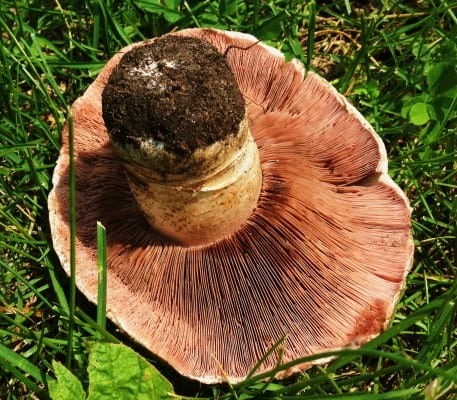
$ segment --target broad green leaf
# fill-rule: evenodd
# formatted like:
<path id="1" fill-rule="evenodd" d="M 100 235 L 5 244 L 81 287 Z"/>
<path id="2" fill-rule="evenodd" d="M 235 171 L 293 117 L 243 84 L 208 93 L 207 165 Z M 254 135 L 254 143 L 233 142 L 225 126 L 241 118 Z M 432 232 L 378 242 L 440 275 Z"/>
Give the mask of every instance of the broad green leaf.
<path id="1" fill-rule="evenodd" d="M 183 16 L 180 12 L 173 9 L 161 5 L 153 1 L 149 0 L 140 0 L 135 4 L 140 8 L 147 12 L 154 14 L 158 14 L 163 15 L 166 20 L 171 23 L 175 23 Z"/>
<path id="2" fill-rule="evenodd" d="M 419 102 L 417 103 L 416 103 L 410 108 L 409 113 L 409 118 L 411 123 L 418 126 L 426 124 L 430 119 L 430 116 L 428 111 L 428 107 L 426 103 Z"/>
<path id="3" fill-rule="evenodd" d="M 424 141 L 425 146 L 423 151 L 419 152 L 419 156 L 421 160 L 429 160 L 432 154 L 432 148 L 430 145 L 438 141 L 442 131 L 442 127 L 440 123 L 436 121 L 431 121 L 431 123 L 425 126 L 419 133 L 419 138 Z"/>
<path id="4" fill-rule="evenodd" d="M 427 102 L 427 108 L 430 119 L 442 123 L 447 119 L 449 120 L 457 117 L 457 93 L 456 91 L 455 99 L 444 96 L 437 96 L 429 99 L 430 103 Z"/>
<path id="5" fill-rule="evenodd" d="M 82 400 L 86 399 L 86 395 L 83 389 L 81 382 L 66 368 L 59 362 L 53 361 L 52 365 L 53 365 L 54 372 L 58 380 L 50 380 L 48 383 L 48 387 L 50 398 L 53 400 Z"/>
<path id="6" fill-rule="evenodd" d="M 154 367 L 132 350 L 123 345 L 109 343 L 95 342 L 89 346 L 89 364 L 88 368 L 89 378 L 89 395 L 88 400 L 109 400 L 113 399 L 132 400 L 150 400 L 169 399 L 173 389 L 171 383 L 159 373 L 155 367 Z"/>
<path id="7" fill-rule="evenodd" d="M 223 1 L 219 1 L 219 14 L 223 16 L 229 16 L 235 14 L 237 10 L 238 5 L 237 1 L 229 0 L 221 0 Z"/>
<path id="8" fill-rule="evenodd" d="M 303 61 L 304 57 L 304 53 L 303 48 L 298 38 L 292 37 L 290 37 L 284 44 L 284 46 L 282 50 L 285 54 L 286 56 L 286 60 L 289 60 L 293 58 L 296 58 L 302 61 Z"/>
<path id="9" fill-rule="evenodd" d="M 262 390 L 262 392 L 273 392 L 284 389 L 284 386 L 273 382 L 262 382 L 253 385 L 249 388 Z"/>
<path id="10" fill-rule="evenodd" d="M 181 0 L 164 0 L 165 5 L 169 8 L 177 11 L 181 4 Z"/>
<path id="11" fill-rule="evenodd" d="M 181 0 L 164 0 L 164 3 L 166 7 L 164 7 L 163 15 L 166 20 L 170 23 L 175 23 L 180 20 L 183 16 L 179 10 L 181 5 Z"/>
<path id="12" fill-rule="evenodd" d="M 454 64 L 446 62 L 441 62 L 436 64 L 428 71 L 426 76 L 429 89 L 431 94 L 438 96 L 446 96 L 453 97 L 457 92 L 457 70 Z"/>
<path id="13" fill-rule="evenodd" d="M 430 99 L 428 94 L 424 93 L 422 93 L 422 94 L 414 96 L 409 95 L 405 95 L 402 99 L 402 103 L 401 116 L 406 119 L 409 119 L 409 116 L 411 108 L 417 103 L 428 103 Z"/>
<path id="14" fill-rule="evenodd" d="M 405 119 L 409 119 L 409 112 L 413 104 L 414 104 L 413 99 L 415 99 L 411 96 L 407 95 L 402 98 L 402 102 L 403 104 L 401 110 L 401 117 Z"/>
<path id="15" fill-rule="evenodd" d="M 258 38 L 264 40 L 273 40 L 278 38 L 281 34 L 283 29 L 281 25 L 282 21 L 288 17 L 285 13 L 281 13 L 274 16 L 264 20 L 264 21 L 255 33 Z"/>
<path id="16" fill-rule="evenodd" d="M 423 140 L 425 144 L 429 145 L 438 141 L 442 130 L 442 128 L 438 122 L 436 121 L 432 121 L 432 123 L 428 126 L 424 127 L 424 129 L 419 133 L 419 137 Z"/>
<path id="17" fill-rule="evenodd" d="M 239 400 L 250 400 L 254 398 L 254 395 L 252 395 L 247 393 L 243 393 L 237 397 L 238 399 Z"/>
<path id="18" fill-rule="evenodd" d="M 425 45 L 423 41 L 415 41 L 412 46 L 412 52 L 415 57 L 419 59 L 424 60 L 428 59 L 430 56 L 430 46 L 426 44 Z"/>
<path id="19" fill-rule="evenodd" d="M 367 90 L 370 97 L 374 99 L 379 97 L 381 91 L 380 90 L 378 82 L 374 80 L 371 80 L 367 82 Z"/>

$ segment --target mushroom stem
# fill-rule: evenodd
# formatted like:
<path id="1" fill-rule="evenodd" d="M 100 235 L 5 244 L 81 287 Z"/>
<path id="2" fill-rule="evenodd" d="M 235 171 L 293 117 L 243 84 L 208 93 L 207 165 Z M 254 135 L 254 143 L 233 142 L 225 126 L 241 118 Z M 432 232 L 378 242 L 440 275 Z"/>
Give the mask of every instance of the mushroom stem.
<path id="1" fill-rule="evenodd" d="M 116 71 L 111 76 L 102 95 L 103 115 L 114 150 L 123 161 L 132 193 L 150 225 L 164 235 L 185 246 L 193 246 L 210 244 L 235 232 L 249 217 L 256 207 L 261 190 L 262 178 L 258 149 L 249 130 L 245 103 L 225 58 L 208 43 L 199 39 L 169 35 L 155 40 L 148 46 L 135 48 L 123 56 Z"/>
<path id="2" fill-rule="evenodd" d="M 237 230 L 247 219 L 251 215 L 257 204 L 261 185 L 261 174 L 258 150 L 252 136 L 248 133 L 241 148 L 234 146 L 230 150 L 225 150 L 229 161 L 223 160 L 218 167 L 206 174 L 202 170 L 202 175 L 196 178 L 192 176 L 173 181 L 158 179 L 155 173 L 150 170 L 128 163 L 124 163 L 132 192 L 150 224 L 163 234 L 186 246 L 201 245 L 212 243 Z"/>

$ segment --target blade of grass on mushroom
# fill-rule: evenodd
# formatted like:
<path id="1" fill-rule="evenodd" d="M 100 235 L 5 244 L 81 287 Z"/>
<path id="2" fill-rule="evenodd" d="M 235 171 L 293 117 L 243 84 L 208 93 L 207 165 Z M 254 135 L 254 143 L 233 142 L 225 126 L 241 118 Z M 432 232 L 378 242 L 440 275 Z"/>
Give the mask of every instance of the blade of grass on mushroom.
<path id="1" fill-rule="evenodd" d="M 288 335 L 284 335 L 262 356 L 249 373 L 246 378 L 246 380 L 252 377 L 256 372 L 262 364 L 274 351 L 278 350 L 279 355 L 283 355 L 279 353 L 281 353 L 281 347 L 284 343 Z M 281 357 L 278 357 L 278 364 L 281 360 Z M 242 384 L 238 385 L 242 387 Z"/>
<path id="2" fill-rule="evenodd" d="M 75 322 L 76 296 L 76 193 L 74 147 L 74 141 L 73 118 L 72 111 L 68 107 L 67 112 L 69 131 L 69 185 L 70 207 L 70 277 L 69 300 L 69 314 L 68 341 L 66 359 L 66 365 L 69 370 L 71 368 Z"/>
<path id="3" fill-rule="evenodd" d="M 106 312 L 107 290 L 107 266 L 106 233 L 105 227 L 98 220 L 97 225 L 97 257 L 98 279 L 97 313 L 97 323 L 100 330 L 105 331 L 106 327 Z M 101 332 L 97 335 L 101 338 Z"/>
<path id="4" fill-rule="evenodd" d="M 95 337 L 99 337 L 99 339 L 101 334 L 102 340 L 107 341 L 114 343 L 120 343 L 120 340 L 115 336 L 106 330 L 101 331 L 97 322 L 91 316 L 84 312 L 81 308 L 77 308 L 76 313 L 78 317 L 78 325 L 85 330 L 90 338 Z"/>
<path id="5" fill-rule="evenodd" d="M 403 374 L 408 370 L 412 371 L 421 370 L 425 372 L 428 379 L 438 378 L 443 380 L 453 382 L 455 371 L 435 367 L 401 355 L 384 351 L 367 349 L 362 348 L 353 350 L 347 349 L 333 353 L 327 353 L 323 355 L 354 355 L 372 357 L 384 357 L 386 361 L 395 363 L 390 372 Z M 326 379 L 318 378 L 300 381 L 294 384 L 287 386 L 275 393 L 278 395 L 291 393 L 295 393 L 308 387 L 323 387 L 329 376 L 335 376 L 327 370 L 321 368 L 321 373 L 325 374 Z M 362 374 L 360 370 L 352 377 L 339 377 L 338 384 L 341 387 L 347 384 L 352 384 L 374 379 L 377 375 L 388 376 L 386 369 L 379 371 L 370 371 Z M 410 380 L 411 384 L 407 385 L 412 389 L 422 387 L 414 380 Z M 288 363 L 283 365 L 284 368 L 291 367 L 293 363 Z M 333 389 L 334 382 L 331 385 Z M 391 393 L 395 393 L 394 389 Z M 308 360 L 304 358 L 303 361 Z"/>
<path id="6" fill-rule="evenodd" d="M 373 348 L 368 344 L 359 349 L 346 349 L 318 354 L 285 363 L 270 372 L 260 374 L 243 382 L 241 386 L 246 388 L 263 379 L 267 379 L 284 370 L 291 368 L 296 365 L 321 358 L 334 357 L 340 357 L 341 364 L 348 365 L 353 360 L 362 356 L 375 357 L 381 357 L 395 363 L 394 370 L 399 372 L 405 369 L 420 369 L 424 371 L 428 374 L 428 378 L 433 377 L 449 380 L 453 380 L 453 372 L 443 368 L 438 368 L 426 363 L 431 360 L 418 360 L 410 358 L 399 353 L 393 353 Z M 300 388 L 305 388 L 312 384 L 315 385 L 322 381 L 318 378 L 316 382 L 311 380 L 300 381 L 294 385 L 286 386 L 278 393 L 287 392 L 295 392 Z M 426 312 L 421 313 L 421 319 L 430 316 L 428 306 Z M 334 368 L 330 367 L 325 372 L 325 374 L 332 374 Z M 412 317 L 412 321 L 407 321 L 411 325 L 418 320 Z M 358 376 L 356 380 L 363 379 L 363 376 Z M 372 379 L 374 375 L 372 371 L 369 375 Z M 321 368 L 321 372 L 325 371 Z M 385 369 L 382 373 L 386 373 Z"/>
<path id="7" fill-rule="evenodd" d="M 255 390 L 262 394 L 268 387 L 275 377 L 275 371 L 281 369 L 281 366 L 283 354 L 283 346 L 286 339 L 288 335 L 284 335 L 273 345 L 268 350 L 259 360 L 249 373 L 244 381 L 234 386 L 230 384 L 230 389 L 235 398 L 238 398 L 238 395 L 242 396 L 242 393 L 248 393 L 252 391 L 252 386 L 260 382 L 260 387 Z M 264 380 L 258 380 L 258 378 L 254 376 L 261 366 L 263 362 L 271 356 L 274 351 L 278 352 L 277 353 L 277 361 L 276 368 L 272 371 L 264 374 Z"/>

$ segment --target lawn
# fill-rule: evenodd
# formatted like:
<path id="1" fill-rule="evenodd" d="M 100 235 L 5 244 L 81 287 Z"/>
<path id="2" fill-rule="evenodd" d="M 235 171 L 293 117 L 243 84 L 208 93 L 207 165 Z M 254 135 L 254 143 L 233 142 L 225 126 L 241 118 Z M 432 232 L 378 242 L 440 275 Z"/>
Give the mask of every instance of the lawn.
<path id="1" fill-rule="evenodd" d="M 47 383 L 55 377 L 56 360 L 67 366 L 87 387 L 88 341 L 122 341 L 146 357 L 170 380 L 176 393 L 187 396 L 216 399 L 353 399 L 457 399 L 457 280 L 456 276 L 457 224 L 457 2 L 452 0 L 396 1 L 239 1 L 126 0 L 48 1 L 0 0 L 0 205 L 0 400 L 49 398 Z M 358 350 L 343 350 L 332 363 L 312 368 L 285 382 L 260 381 L 256 376 L 236 385 L 204 386 L 182 378 L 129 340 L 108 322 L 106 331 L 99 327 L 104 317 L 75 290 L 72 280 L 66 277 L 52 248 L 47 206 L 52 174 L 60 146 L 60 134 L 72 104 L 95 78 L 108 59 L 127 44 L 187 27 L 211 27 L 245 32 L 284 52 L 287 58 L 298 58 L 307 68 L 322 75 L 353 103 L 381 136 L 387 148 L 390 175 L 406 193 L 411 202 L 415 248 L 414 263 L 390 327 L 378 337 Z"/>

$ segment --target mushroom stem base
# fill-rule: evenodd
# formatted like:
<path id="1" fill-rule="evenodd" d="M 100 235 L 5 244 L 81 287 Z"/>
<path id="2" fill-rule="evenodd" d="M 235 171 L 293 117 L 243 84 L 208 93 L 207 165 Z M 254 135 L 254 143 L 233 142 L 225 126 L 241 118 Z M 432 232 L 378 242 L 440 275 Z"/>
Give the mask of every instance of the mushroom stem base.
<path id="1" fill-rule="evenodd" d="M 157 174 L 141 166 L 128 163 L 124 163 L 132 192 L 150 225 L 167 237 L 184 246 L 194 246 L 210 244 L 233 233 L 246 221 L 256 208 L 262 184 L 262 175 L 259 156 L 257 147 L 249 131 L 246 139 L 239 150 L 234 152 L 233 161 L 219 170 L 199 181 L 192 180 L 178 182 L 166 180 L 162 181 L 157 179 Z"/>

